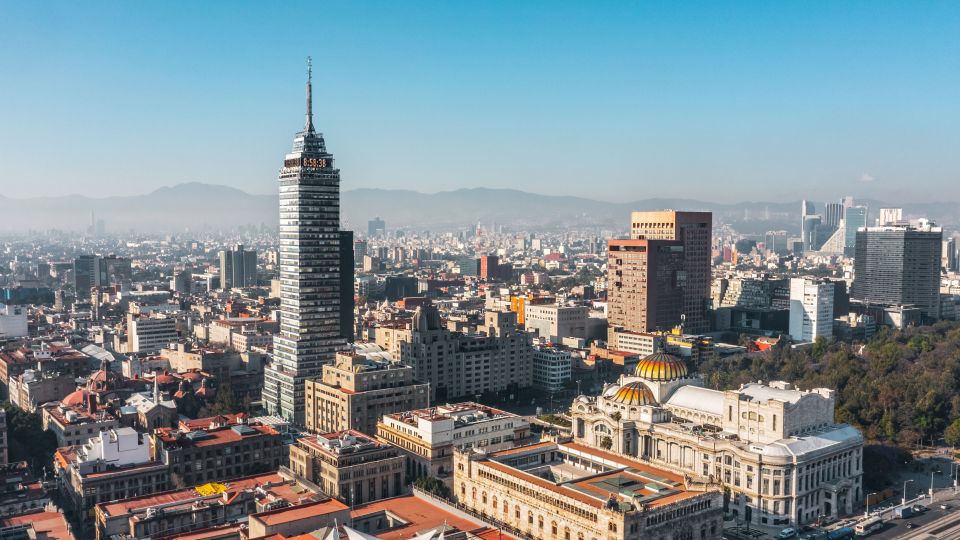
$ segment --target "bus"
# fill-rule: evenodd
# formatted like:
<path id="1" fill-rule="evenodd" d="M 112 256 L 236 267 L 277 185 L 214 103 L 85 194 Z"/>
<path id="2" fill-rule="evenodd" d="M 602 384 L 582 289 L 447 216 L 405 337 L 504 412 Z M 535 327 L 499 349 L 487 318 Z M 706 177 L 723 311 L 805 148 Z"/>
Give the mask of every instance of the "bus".
<path id="1" fill-rule="evenodd" d="M 855 525 L 854 529 L 856 536 L 866 536 L 881 529 L 883 525 L 882 519 L 878 516 L 874 516 L 860 521 Z"/>

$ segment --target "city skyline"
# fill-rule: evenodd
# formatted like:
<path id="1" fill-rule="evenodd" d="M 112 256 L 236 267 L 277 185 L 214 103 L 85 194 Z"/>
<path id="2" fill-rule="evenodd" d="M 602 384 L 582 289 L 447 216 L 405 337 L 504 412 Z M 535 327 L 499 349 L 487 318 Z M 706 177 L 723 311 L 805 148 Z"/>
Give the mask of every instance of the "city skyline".
<path id="1" fill-rule="evenodd" d="M 0 110 L 9 129 L 0 131 L 0 175 L 6 197 L 34 197 L 67 193 L 132 195 L 186 182 L 224 184 L 255 194 L 272 193 L 275 162 L 292 120 L 298 117 L 295 81 L 307 55 L 324 51 L 325 64 L 318 69 L 318 130 L 338 133 L 335 153 L 348 171 L 343 188 L 407 188 L 426 193 L 473 187 L 520 187 L 526 191 L 616 200 L 692 194 L 722 202 L 801 197 L 829 200 L 839 191 L 860 198 L 935 201 L 955 182 L 958 108 L 950 93 L 958 81 L 959 40 L 953 32 L 960 10 L 950 4 L 817 4 L 811 7 L 688 4 L 670 9 L 653 5 L 608 5 L 596 10 L 573 4 L 515 6 L 504 2 L 465 7 L 431 3 L 310 6 L 292 3 L 264 13 L 253 3 L 229 12 L 220 5 L 182 5 L 180 10 L 118 4 L 79 8 L 64 3 L 42 13 L 33 4 L 4 4 L 0 31 L 19 47 L 4 47 L 0 60 L 20 75 L 4 85 Z M 320 32 L 310 32 L 300 19 L 322 20 Z"/>

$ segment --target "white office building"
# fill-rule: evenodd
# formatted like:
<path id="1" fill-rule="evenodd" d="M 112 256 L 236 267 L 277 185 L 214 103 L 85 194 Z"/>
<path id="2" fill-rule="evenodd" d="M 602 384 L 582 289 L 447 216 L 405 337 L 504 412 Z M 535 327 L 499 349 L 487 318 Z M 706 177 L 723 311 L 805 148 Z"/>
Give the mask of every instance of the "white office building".
<path id="1" fill-rule="evenodd" d="M 834 283 L 819 281 L 806 278 L 792 278 L 790 286 L 789 331 L 792 338 L 797 341 L 804 342 L 811 342 L 820 337 L 831 339 L 833 335 Z"/>

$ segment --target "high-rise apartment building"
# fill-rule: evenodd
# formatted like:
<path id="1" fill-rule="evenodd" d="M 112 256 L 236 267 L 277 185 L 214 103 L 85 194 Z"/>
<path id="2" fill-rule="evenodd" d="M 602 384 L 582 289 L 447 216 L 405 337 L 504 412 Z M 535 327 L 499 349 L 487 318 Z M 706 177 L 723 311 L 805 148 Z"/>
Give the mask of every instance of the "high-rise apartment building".
<path id="1" fill-rule="evenodd" d="M 854 281 L 851 292 L 851 298 L 865 304 L 884 306 L 915 306 L 928 318 L 939 318 L 940 293 L 940 267 L 942 247 L 942 229 L 922 219 L 918 226 L 906 225 L 863 228 L 857 232 Z"/>
<path id="2" fill-rule="evenodd" d="M 175 318 L 164 314 L 159 314 L 152 316 L 128 313 L 127 320 L 127 328 L 128 352 L 155 353 L 175 342 L 179 339 Z"/>
<path id="3" fill-rule="evenodd" d="M 257 252 L 253 250 L 246 250 L 242 244 L 237 244 L 233 250 L 224 250 L 219 252 L 220 264 L 220 284 L 223 289 L 242 288 L 257 285 Z"/>
<path id="4" fill-rule="evenodd" d="M 794 340 L 802 342 L 814 342 L 818 337 L 823 337 L 829 340 L 833 335 L 834 283 L 803 278 L 792 278 L 790 282 L 790 316 L 789 331 Z"/>
<path id="5" fill-rule="evenodd" d="M 312 114 L 312 84 L 308 73 L 305 129 L 295 136 L 292 153 L 287 154 L 279 174 L 280 192 L 280 333 L 274 338 L 274 360 L 265 371 L 263 402 L 268 411 L 300 425 L 304 424 L 304 380 L 321 375 L 322 366 L 333 361 L 336 352 L 346 347 L 341 328 L 341 247 L 339 204 L 340 172 L 334 166 L 334 157 L 326 150 L 324 137 L 314 129 Z"/>
<path id="6" fill-rule="evenodd" d="M 610 240 L 608 246 L 608 280 L 607 293 L 608 305 L 609 341 L 613 341 L 612 335 L 618 328 L 639 332 L 648 332 L 660 329 L 668 330 L 682 323 L 684 300 L 684 287 L 688 274 L 684 272 L 684 247 L 681 242 L 670 240 Z"/>
<path id="7" fill-rule="evenodd" d="M 707 308 L 710 297 L 712 262 L 711 252 L 712 234 L 712 212 L 672 211 L 653 211 L 649 212 L 632 212 L 631 238 L 637 240 L 656 240 L 679 241 L 683 248 L 683 271 L 677 276 L 683 290 L 683 304 L 682 309 L 685 331 L 692 333 L 704 332 L 708 330 Z"/>

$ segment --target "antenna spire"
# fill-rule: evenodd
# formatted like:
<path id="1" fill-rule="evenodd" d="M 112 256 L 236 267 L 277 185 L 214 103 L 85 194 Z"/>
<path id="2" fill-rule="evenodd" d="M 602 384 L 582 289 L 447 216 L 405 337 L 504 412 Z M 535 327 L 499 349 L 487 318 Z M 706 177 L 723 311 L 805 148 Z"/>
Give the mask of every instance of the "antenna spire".
<path id="1" fill-rule="evenodd" d="M 309 133 L 314 132 L 312 109 L 312 58 L 308 55 L 307 62 L 307 71 L 308 77 L 306 91 L 306 120 L 305 131 Z"/>

